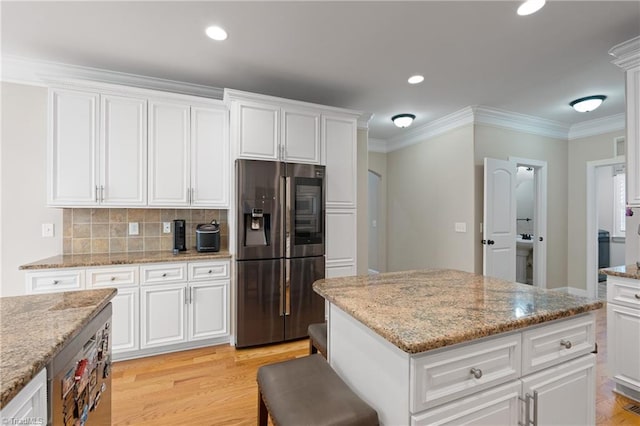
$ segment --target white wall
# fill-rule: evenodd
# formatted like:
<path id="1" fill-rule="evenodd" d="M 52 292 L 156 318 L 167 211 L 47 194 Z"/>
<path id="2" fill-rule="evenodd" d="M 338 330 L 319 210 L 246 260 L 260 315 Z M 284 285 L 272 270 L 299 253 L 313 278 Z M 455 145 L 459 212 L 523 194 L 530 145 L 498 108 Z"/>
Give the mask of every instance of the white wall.
<path id="1" fill-rule="evenodd" d="M 0 87 L 1 93 L 2 119 L 1 142 L 2 146 L 1 169 L 1 202 L 0 243 L 2 247 L 0 262 L 1 271 L 0 294 L 4 296 L 20 295 L 25 293 L 24 274 L 17 268 L 22 264 L 62 253 L 62 210 L 46 208 L 46 151 L 47 129 L 47 88 L 7 83 L 2 83 Z M 53 223 L 55 228 L 55 238 L 41 238 L 41 227 L 42 223 Z"/>
<path id="2" fill-rule="evenodd" d="M 368 196 L 367 192 L 368 168 L 368 131 L 365 129 L 359 129 L 357 133 L 357 228 L 357 274 L 367 274 L 368 270 L 368 225 L 367 216 Z"/>
<path id="3" fill-rule="evenodd" d="M 586 162 L 614 158 L 614 139 L 623 136 L 624 131 L 619 131 L 583 138 L 568 141 L 568 165 L 567 169 L 568 175 L 568 192 L 570 196 L 568 207 L 568 214 L 569 220 L 567 229 L 568 240 L 567 261 L 568 269 L 567 273 L 568 285 L 576 288 L 586 290 Z M 626 227 L 630 227 L 629 220 Z M 629 237 L 625 242 L 629 244 Z M 637 245 L 637 235 L 635 239 Z"/>
<path id="4" fill-rule="evenodd" d="M 473 127 L 468 125 L 420 143 L 387 154 L 387 230 L 387 268 L 391 271 L 425 268 L 451 268 L 474 272 L 474 218 L 473 214 L 474 192 L 473 153 Z M 467 233 L 456 233 L 453 226 L 457 222 L 467 223 Z"/>
<path id="5" fill-rule="evenodd" d="M 387 155 L 383 153 L 369 152 L 368 156 L 369 170 L 377 174 L 380 178 L 378 213 L 379 214 L 377 227 L 378 233 L 378 263 L 379 271 L 383 272 L 387 271 L 387 210 L 388 206 L 387 197 L 387 184 L 388 180 L 387 167 Z"/>
<path id="6" fill-rule="evenodd" d="M 475 215 L 478 225 L 483 219 L 483 158 L 488 157 L 506 160 L 511 156 L 537 160 L 546 161 L 548 170 L 547 223 L 547 288 L 567 287 L 567 200 L 569 196 L 566 185 L 567 179 L 567 142 L 564 140 L 517 132 L 516 131 L 477 124 L 475 128 L 474 137 L 475 145 L 476 187 L 477 201 L 475 207 Z M 481 272 L 482 252 L 481 238 L 476 238 L 475 247 L 477 271 Z"/>

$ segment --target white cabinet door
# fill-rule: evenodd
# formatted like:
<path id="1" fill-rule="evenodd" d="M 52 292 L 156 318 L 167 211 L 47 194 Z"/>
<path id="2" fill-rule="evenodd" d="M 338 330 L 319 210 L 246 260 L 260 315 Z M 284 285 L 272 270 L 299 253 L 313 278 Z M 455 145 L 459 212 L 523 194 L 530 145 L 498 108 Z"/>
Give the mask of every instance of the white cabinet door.
<path id="1" fill-rule="evenodd" d="M 140 324 L 139 317 L 139 287 L 126 287 L 118 289 L 117 295 L 112 300 L 112 306 L 113 310 L 112 319 L 112 350 L 115 354 L 139 350 L 139 328 Z"/>
<path id="2" fill-rule="evenodd" d="M 626 71 L 626 141 L 627 153 L 626 157 L 627 161 L 627 203 L 634 206 L 640 206 L 640 66 L 636 66 Z"/>
<path id="3" fill-rule="evenodd" d="M 0 420 L 3 424 L 14 425 L 43 424 L 47 424 L 47 372 L 45 367 L 0 411 Z"/>
<path id="4" fill-rule="evenodd" d="M 355 272 L 357 270 L 356 265 L 357 238 L 356 213 L 356 209 L 347 209 L 343 210 L 328 210 L 326 213 L 326 275 L 334 277 L 339 276 L 343 276 L 351 271 Z"/>
<path id="5" fill-rule="evenodd" d="M 595 425 L 595 373 L 596 357 L 592 354 L 579 358 L 522 378 L 522 395 L 533 395 L 537 392 L 537 425 Z M 530 400 L 531 419 L 536 415 L 535 404 Z"/>
<path id="6" fill-rule="evenodd" d="M 187 329 L 186 325 L 187 315 L 187 283 L 180 284 L 164 284 L 153 286 L 141 286 L 141 349 L 185 342 L 187 341 Z"/>
<path id="7" fill-rule="evenodd" d="M 234 138 L 235 143 L 238 150 L 237 153 L 239 158 L 274 160 L 279 160 L 280 134 L 280 107 L 268 104 L 248 101 L 237 101 L 234 106 L 234 110 L 232 126 L 235 133 Z"/>
<path id="8" fill-rule="evenodd" d="M 282 109 L 282 127 L 283 131 L 282 140 L 282 144 L 284 147 L 284 161 L 300 163 L 320 164 L 321 158 L 320 123 L 320 113 L 303 109 L 297 109 L 288 107 Z"/>
<path id="9" fill-rule="evenodd" d="M 228 300 L 229 280 L 208 282 L 190 283 L 189 326 L 189 340 L 196 340 L 219 337 L 229 334 L 228 326 L 229 322 Z"/>
<path id="10" fill-rule="evenodd" d="M 357 189 L 356 191 L 357 165 L 356 151 L 357 147 L 357 123 L 355 118 L 322 115 L 322 135 L 325 151 L 326 177 L 326 208 L 356 208 Z"/>
<path id="11" fill-rule="evenodd" d="M 611 303 L 607 303 L 607 345 L 608 367 L 611 377 L 617 382 L 640 392 L 640 309 L 636 309 L 622 306 Z"/>
<path id="12" fill-rule="evenodd" d="M 100 163 L 101 167 L 100 176 L 100 203 L 104 205 L 123 206 L 131 206 L 146 205 L 147 181 L 147 104 L 146 99 L 132 98 L 119 96 L 103 95 L 101 99 L 101 130 Z"/>
<path id="13" fill-rule="evenodd" d="M 212 108 L 191 107 L 191 205 L 195 206 L 229 208 L 229 166 L 228 117 L 226 107 L 222 106 L 218 108 Z"/>
<path id="14" fill-rule="evenodd" d="M 465 398 L 434 408 L 423 413 L 412 416 L 411 421 L 411 426 L 424 425 L 517 425 L 519 417 L 519 395 L 520 385 L 519 380 L 505 385 L 496 387 L 486 391 L 477 393 Z"/>
<path id="15" fill-rule="evenodd" d="M 190 136 L 189 105 L 159 101 L 149 101 L 149 146 L 148 163 L 149 173 L 148 206 L 188 206 L 190 194 L 190 176 L 189 167 L 190 163 L 189 150 Z"/>
<path id="16" fill-rule="evenodd" d="M 50 139 L 48 146 L 48 204 L 54 206 L 87 206 L 98 205 L 98 109 L 99 95 L 94 93 L 62 89 L 50 89 L 49 94 L 49 128 L 48 132 Z"/>

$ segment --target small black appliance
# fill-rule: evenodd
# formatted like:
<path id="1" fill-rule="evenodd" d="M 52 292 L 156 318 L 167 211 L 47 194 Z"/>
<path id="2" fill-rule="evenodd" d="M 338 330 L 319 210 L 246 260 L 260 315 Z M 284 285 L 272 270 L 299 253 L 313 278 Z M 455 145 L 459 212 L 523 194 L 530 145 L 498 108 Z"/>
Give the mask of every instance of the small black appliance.
<path id="1" fill-rule="evenodd" d="M 174 222 L 174 250 L 183 251 L 187 251 L 186 244 L 186 223 L 184 219 L 175 219 Z"/>
<path id="2" fill-rule="evenodd" d="M 196 250 L 199 252 L 218 252 L 220 249 L 220 227 L 216 220 L 214 220 L 209 224 L 198 224 L 196 230 Z"/>

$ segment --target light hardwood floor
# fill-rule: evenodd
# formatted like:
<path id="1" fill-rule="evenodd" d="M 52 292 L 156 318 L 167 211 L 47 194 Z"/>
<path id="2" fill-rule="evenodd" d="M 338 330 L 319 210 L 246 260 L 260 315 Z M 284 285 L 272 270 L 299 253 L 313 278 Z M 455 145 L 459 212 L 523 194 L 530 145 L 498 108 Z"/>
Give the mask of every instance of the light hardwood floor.
<path id="1" fill-rule="evenodd" d="M 113 425 L 256 425 L 257 397 L 256 373 L 259 366 L 288 359 L 308 355 L 308 340 L 294 342 L 251 349 L 237 350 L 230 346 L 225 345 L 115 363 L 113 368 L 112 415 Z M 598 425 L 640 425 L 640 416 L 625 411 L 622 407 L 631 402 L 612 392 L 613 384 L 606 375 L 606 310 L 598 311 L 597 330 L 598 353 L 596 417 Z"/>

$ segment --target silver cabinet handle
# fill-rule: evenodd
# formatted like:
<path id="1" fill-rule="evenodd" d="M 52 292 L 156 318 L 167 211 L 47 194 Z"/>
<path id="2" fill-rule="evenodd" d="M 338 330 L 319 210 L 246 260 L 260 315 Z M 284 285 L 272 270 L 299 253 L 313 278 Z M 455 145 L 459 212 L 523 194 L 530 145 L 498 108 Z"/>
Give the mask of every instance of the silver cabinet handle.
<path id="1" fill-rule="evenodd" d="M 213 271 L 212 270 L 208 270 L 208 273 L 211 274 L 212 274 Z"/>
<path id="2" fill-rule="evenodd" d="M 52 284 L 55 285 L 59 284 L 59 280 L 54 280 Z"/>
<path id="3" fill-rule="evenodd" d="M 162 277 L 166 277 L 167 275 L 167 273 L 163 273 L 162 276 Z"/>
<path id="4" fill-rule="evenodd" d="M 640 293 L 634 295 L 636 299 L 640 299 Z"/>
<path id="5" fill-rule="evenodd" d="M 477 368 L 471 368 L 470 373 L 471 374 L 477 379 L 479 379 L 481 378 L 483 374 L 481 369 Z"/>
<path id="6" fill-rule="evenodd" d="M 95 202 L 98 202 L 99 197 L 98 194 L 99 189 L 97 185 L 95 187 Z"/>
<path id="7" fill-rule="evenodd" d="M 534 426 L 538 426 L 538 391 L 534 390 L 533 395 L 533 421 L 532 425 Z"/>
<path id="8" fill-rule="evenodd" d="M 521 426 L 527 426 L 531 423 L 530 418 L 530 404 L 529 402 L 531 398 L 531 396 L 529 393 L 525 394 L 525 398 L 518 397 L 520 401 L 524 402 L 525 405 L 524 422 L 518 421 L 518 425 Z"/>
<path id="9" fill-rule="evenodd" d="M 104 186 L 101 185 L 100 188 L 100 201 L 103 202 L 104 202 Z"/>
<path id="10" fill-rule="evenodd" d="M 111 281 L 115 281 L 116 279 L 115 275 L 114 277 L 113 275 L 111 278 Z"/>
<path id="11" fill-rule="evenodd" d="M 562 339 L 564 340 L 561 340 L 559 344 L 567 349 L 569 349 L 573 346 L 572 345 L 571 341 Z"/>

